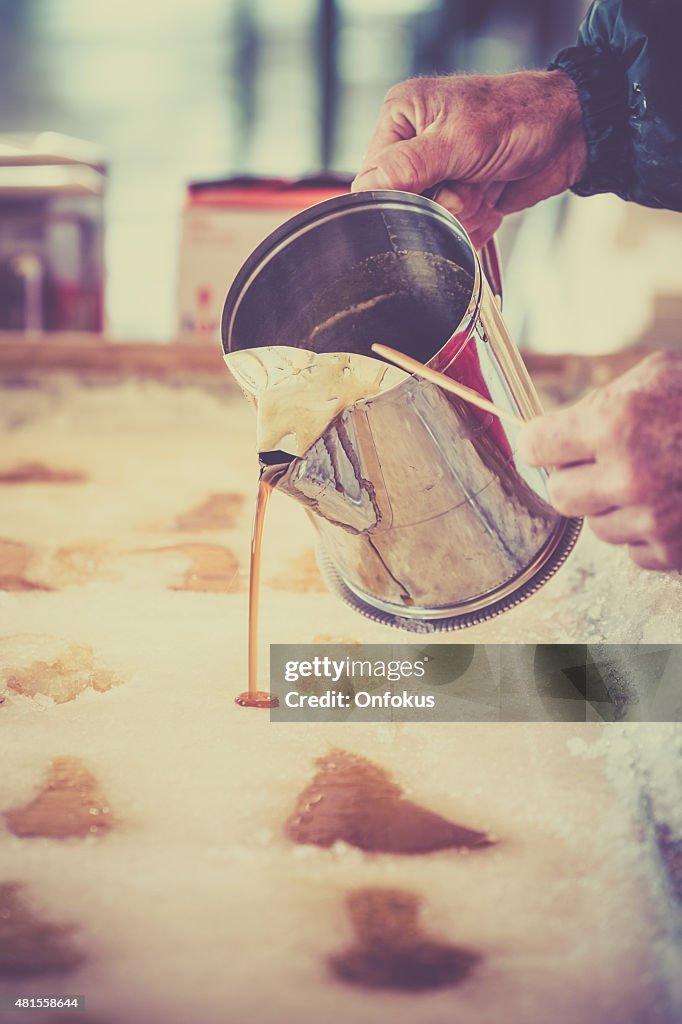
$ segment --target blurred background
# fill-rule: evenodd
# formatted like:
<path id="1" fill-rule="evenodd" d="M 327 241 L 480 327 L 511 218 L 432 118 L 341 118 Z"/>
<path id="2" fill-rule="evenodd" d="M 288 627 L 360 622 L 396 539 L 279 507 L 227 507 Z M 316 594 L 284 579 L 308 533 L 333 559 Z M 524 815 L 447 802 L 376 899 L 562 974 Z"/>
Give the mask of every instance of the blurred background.
<path id="1" fill-rule="evenodd" d="M 340 191 L 334 179 L 302 192 L 271 183 L 231 181 L 242 177 L 294 179 L 329 172 L 351 178 L 361 160 L 386 90 L 396 81 L 415 74 L 455 71 L 499 72 L 546 65 L 559 48 L 571 43 L 587 4 L 581 0 L 187 0 L 119 0 L 115 5 L 89 0 L 0 0 L 0 331 L 95 330 L 116 341 L 217 340 L 217 319 L 232 276 L 248 253 L 269 230 L 307 202 Z M 515 338 L 527 349 L 542 352 L 610 352 L 637 344 L 676 345 L 682 289 L 679 254 L 682 217 L 638 208 L 609 196 L 583 200 L 567 195 L 508 221 L 500 232 L 506 284 L 505 313 Z"/>

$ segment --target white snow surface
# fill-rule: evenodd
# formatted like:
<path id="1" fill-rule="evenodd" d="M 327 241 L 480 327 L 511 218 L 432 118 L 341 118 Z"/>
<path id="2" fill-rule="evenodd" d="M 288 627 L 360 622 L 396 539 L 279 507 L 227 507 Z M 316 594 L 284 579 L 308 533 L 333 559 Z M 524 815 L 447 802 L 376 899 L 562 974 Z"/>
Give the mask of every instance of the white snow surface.
<path id="1" fill-rule="evenodd" d="M 67 703 L 10 694 L 0 709 L 0 811 L 21 805 L 35 796 L 54 756 L 78 756 L 95 776 L 119 823 L 108 835 L 60 840 L 15 837 L 0 824 L 0 881 L 20 882 L 35 913 L 57 923 L 72 923 L 87 960 L 72 976 L 30 979 L 30 994 L 60 991 L 87 995 L 83 1024 L 302 1024 L 345 1020 L 360 1024 L 502 1024 L 672 1024 L 682 1018 L 677 910 L 651 839 L 650 806 L 682 836 L 679 727 L 585 723 L 272 725 L 266 713 L 239 709 L 232 701 L 246 681 L 246 569 L 251 510 L 248 500 L 235 527 L 178 534 L 174 518 L 215 491 L 252 493 L 256 476 L 251 411 L 234 391 L 127 381 L 102 386 L 55 378 L 47 385 L 4 391 L 0 397 L 7 432 L 0 469 L 29 461 L 85 471 L 84 484 L 25 484 L 0 491 L 0 536 L 34 547 L 33 579 L 54 580 L 54 550 L 89 543 L 103 552 L 99 570 L 55 589 L 0 593 L 0 627 L 12 648 L 38 634 L 62 643 L 91 646 L 99 663 L 125 680 L 103 694 L 87 690 Z M 680 641 L 679 579 L 643 573 L 586 533 L 570 561 L 540 593 L 499 619 L 463 633 L 429 637 L 429 642 L 664 643 Z M 354 751 L 385 767 L 411 798 L 461 824 L 494 833 L 498 845 L 477 854 L 368 855 L 341 844 L 328 850 L 292 845 L 282 824 L 314 771 L 313 760 L 335 746 Z M 484 959 L 468 980 L 454 988 L 413 995 L 353 988 L 331 978 L 325 958 L 353 941 L 343 901 L 350 890 L 370 884 L 406 888 L 423 897 L 422 926 L 439 937 L 480 952 Z M 359 617 L 326 592 L 278 589 L 269 582 L 292 569 L 313 544 L 311 527 L 294 503 L 275 494 L 266 535 L 262 642 L 312 642 L 321 635 L 367 642 L 397 642 L 401 635 Z M 177 554 L 152 561 L 139 550 L 178 544 L 180 540 L 222 544 L 236 554 L 242 575 L 223 593 L 174 590 L 186 562 Z M 18 983 L 0 978 L 0 993 L 16 992 Z M 26 1013 L 2 1018 L 27 1022 Z"/>

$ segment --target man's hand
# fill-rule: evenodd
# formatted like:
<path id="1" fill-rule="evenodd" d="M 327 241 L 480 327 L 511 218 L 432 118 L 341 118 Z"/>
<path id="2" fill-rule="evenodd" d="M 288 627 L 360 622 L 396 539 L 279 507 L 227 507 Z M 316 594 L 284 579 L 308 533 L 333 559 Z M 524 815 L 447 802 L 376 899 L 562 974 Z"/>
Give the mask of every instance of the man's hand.
<path id="1" fill-rule="evenodd" d="M 533 466 L 556 467 L 550 476 L 550 499 L 559 512 L 568 516 L 584 516 L 597 536 L 608 543 L 628 545 L 632 559 L 643 568 L 663 570 L 682 569 L 682 353 L 657 353 L 648 357 L 624 375 L 569 408 L 543 416 L 529 423 L 520 434 L 519 455 Z"/>
<path id="2" fill-rule="evenodd" d="M 410 79 L 390 89 L 362 167 L 352 186 L 353 190 L 396 189 L 419 193 L 439 184 L 438 201 L 462 221 L 477 249 L 493 235 L 505 213 L 523 209 L 572 186 L 583 176 L 586 159 L 586 146 L 580 104 L 572 79 L 561 71 L 527 72 L 496 76 L 456 76 Z"/>

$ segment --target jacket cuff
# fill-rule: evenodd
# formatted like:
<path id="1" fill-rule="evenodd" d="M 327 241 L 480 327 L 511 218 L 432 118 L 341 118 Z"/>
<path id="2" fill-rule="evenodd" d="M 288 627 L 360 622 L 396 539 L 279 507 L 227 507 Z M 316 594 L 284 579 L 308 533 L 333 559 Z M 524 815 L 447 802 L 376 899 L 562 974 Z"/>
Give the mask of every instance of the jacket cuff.
<path id="1" fill-rule="evenodd" d="M 622 54 L 596 46 L 579 45 L 563 49 L 550 65 L 550 70 L 560 69 L 571 77 L 576 87 L 581 105 L 587 145 L 587 165 L 585 175 L 573 188 L 574 193 L 584 196 L 605 192 L 623 193 L 629 190 L 632 176 L 629 118 L 627 64 Z"/>

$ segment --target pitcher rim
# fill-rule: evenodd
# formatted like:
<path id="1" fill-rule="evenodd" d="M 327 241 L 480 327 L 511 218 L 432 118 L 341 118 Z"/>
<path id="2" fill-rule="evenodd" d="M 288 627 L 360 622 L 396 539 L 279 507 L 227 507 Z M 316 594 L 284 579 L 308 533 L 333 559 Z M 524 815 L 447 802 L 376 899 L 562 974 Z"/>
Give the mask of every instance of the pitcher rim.
<path id="1" fill-rule="evenodd" d="M 347 193 L 321 201 L 299 212 L 277 227 L 260 242 L 243 263 L 233 280 L 224 303 L 221 321 L 221 344 L 224 357 L 234 351 L 231 336 L 240 305 L 250 286 L 268 263 L 294 241 L 315 227 L 344 215 L 361 211 L 372 205 L 418 210 L 437 218 L 453 231 L 466 245 L 472 257 L 473 281 L 470 298 L 460 319 L 426 363 L 429 367 L 442 371 L 449 365 L 470 337 L 481 304 L 482 278 L 481 262 L 468 234 L 459 221 L 440 204 L 424 196 L 397 190 L 375 190 L 356 193 Z M 449 349 L 455 340 L 460 341 L 454 352 Z"/>

